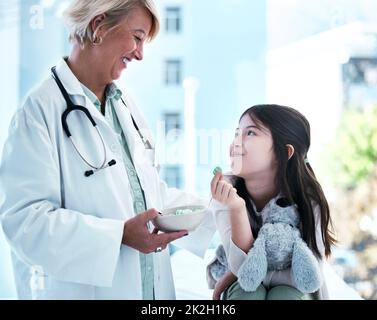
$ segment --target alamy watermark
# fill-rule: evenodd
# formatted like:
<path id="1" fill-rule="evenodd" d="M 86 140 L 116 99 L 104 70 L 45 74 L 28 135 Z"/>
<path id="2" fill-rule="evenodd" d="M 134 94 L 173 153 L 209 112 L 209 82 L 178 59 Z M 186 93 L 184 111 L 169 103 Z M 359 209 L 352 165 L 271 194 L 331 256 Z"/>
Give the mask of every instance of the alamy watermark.
<path id="1" fill-rule="evenodd" d="M 209 165 L 219 163 L 226 163 L 229 159 L 229 149 L 230 145 L 233 141 L 234 134 L 234 130 L 230 129 L 206 128 L 194 129 L 188 134 L 186 129 L 172 129 L 166 132 L 164 121 L 158 121 L 156 128 L 157 130 L 155 139 L 156 145 L 157 160 L 160 165 L 183 165 L 189 162 L 195 165 Z"/>
<path id="2" fill-rule="evenodd" d="M 31 5 L 29 12 L 30 16 L 29 23 L 30 28 L 34 30 L 40 30 L 44 29 L 44 22 L 45 24 L 44 15 L 44 10 L 45 10 L 44 6 L 40 5 L 33 5 L 32 7 Z"/>

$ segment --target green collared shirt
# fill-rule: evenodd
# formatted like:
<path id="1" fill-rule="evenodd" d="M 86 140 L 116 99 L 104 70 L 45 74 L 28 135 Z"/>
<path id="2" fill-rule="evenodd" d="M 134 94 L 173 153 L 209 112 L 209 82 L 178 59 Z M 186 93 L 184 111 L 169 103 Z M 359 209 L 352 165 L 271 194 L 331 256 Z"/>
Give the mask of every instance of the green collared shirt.
<path id="1" fill-rule="evenodd" d="M 122 147 L 122 156 L 123 160 L 131 187 L 131 191 L 132 195 L 134 212 L 137 214 L 146 211 L 146 206 L 144 194 L 129 150 L 128 145 L 114 108 L 114 102 L 121 100 L 122 93 L 113 82 L 107 86 L 106 91 L 105 114 L 105 118 L 107 122 L 117 135 L 119 143 Z M 154 274 L 153 255 L 140 253 L 141 275 L 143 299 L 146 300 L 154 300 Z M 101 110 L 101 103 L 92 91 L 82 84 L 81 85 L 85 94 L 92 102 L 98 110 Z"/>

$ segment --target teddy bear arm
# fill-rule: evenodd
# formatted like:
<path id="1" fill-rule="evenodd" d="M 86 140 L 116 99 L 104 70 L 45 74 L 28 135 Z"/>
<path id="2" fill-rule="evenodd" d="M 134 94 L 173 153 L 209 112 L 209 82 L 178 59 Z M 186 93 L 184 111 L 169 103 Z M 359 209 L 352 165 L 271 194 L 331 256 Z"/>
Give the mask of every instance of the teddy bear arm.
<path id="1" fill-rule="evenodd" d="M 316 258 L 305 242 L 301 238 L 297 238 L 294 243 L 294 246 L 292 256 L 292 279 L 296 285 L 297 289 L 304 293 L 312 293 L 318 290 L 322 283 L 322 278 L 318 260 Z"/>
<path id="2" fill-rule="evenodd" d="M 250 250 L 245 261 L 242 264 L 237 274 L 239 283 L 242 289 L 248 292 L 255 291 L 262 282 L 267 272 L 267 259 L 265 245 L 266 245 L 264 236 L 260 233 L 258 237 L 255 241 L 253 246 Z"/>

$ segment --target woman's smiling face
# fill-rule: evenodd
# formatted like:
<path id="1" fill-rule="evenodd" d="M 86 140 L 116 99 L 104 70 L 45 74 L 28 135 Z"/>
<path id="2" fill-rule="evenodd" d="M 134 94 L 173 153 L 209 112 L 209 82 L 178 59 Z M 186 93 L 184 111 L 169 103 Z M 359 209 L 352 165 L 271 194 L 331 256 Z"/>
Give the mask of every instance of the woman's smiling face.
<path id="1" fill-rule="evenodd" d="M 104 31 L 106 34 L 103 38 L 103 42 L 95 48 L 99 59 L 97 60 L 103 65 L 103 78 L 106 78 L 106 82 L 110 82 L 119 78 L 122 72 L 133 59 L 139 60 L 143 60 L 143 46 L 150 33 L 152 25 L 152 18 L 150 14 L 146 9 L 137 7 L 131 11 L 125 20 L 115 27 L 110 29 L 108 32 Z"/>
<path id="2" fill-rule="evenodd" d="M 266 173 L 269 173 L 277 167 L 276 159 L 273 148 L 273 140 L 270 130 L 259 123 L 254 122 L 248 114 L 246 114 L 240 119 L 239 126 L 236 130 L 234 140 L 230 147 L 231 166 L 233 174 L 246 179 L 262 176 Z"/>

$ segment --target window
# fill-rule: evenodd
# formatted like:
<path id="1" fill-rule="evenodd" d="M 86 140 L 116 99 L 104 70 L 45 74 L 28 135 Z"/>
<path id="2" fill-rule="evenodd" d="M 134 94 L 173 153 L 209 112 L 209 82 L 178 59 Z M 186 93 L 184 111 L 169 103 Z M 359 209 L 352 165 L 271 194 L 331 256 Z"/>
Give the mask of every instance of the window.
<path id="1" fill-rule="evenodd" d="M 181 168 L 178 166 L 166 166 L 163 171 L 164 171 L 164 180 L 167 184 L 169 187 L 176 188 L 181 188 L 182 186 L 182 181 Z"/>
<path id="2" fill-rule="evenodd" d="M 182 64 L 180 60 L 167 60 L 166 63 L 165 77 L 165 81 L 166 85 L 180 85 L 181 83 L 182 72 L 181 71 Z"/>
<path id="3" fill-rule="evenodd" d="M 0 30 L 6 30 L 17 27 L 18 26 L 19 20 L 20 10 L 18 2 L 14 1 L 8 1 L 8 4 L 4 1 L 0 2 Z"/>
<path id="4" fill-rule="evenodd" d="M 166 135 L 171 130 L 176 129 L 181 129 L 181 118 L 180 113 L 165 113 L 164 115 L 165 131 Z"/>
<path id="5" fill-rule="evenodd" d="M 169 33 L 178 33 L 180 32 L 182 27 L 181 22 L 181 8 L 177 7 L 167 7 L 165 12 L 166 18 L 165 24 L 166 32 Z"/>
<path id="6" fill-rule="evenodd" d="M 355 57 L 351 57 L 347 63 L 343 65 L 343 88 L 344 92 L 343 97 L 344 108 L 348 108 L 352 106 L 358 106 L 362 105 L 366 106 L 370 104 L 375 104 L 377 100 L 376 88 L 377 82 L 377 59 L 374 57 L 365 57 L 361 58 Z"/>

